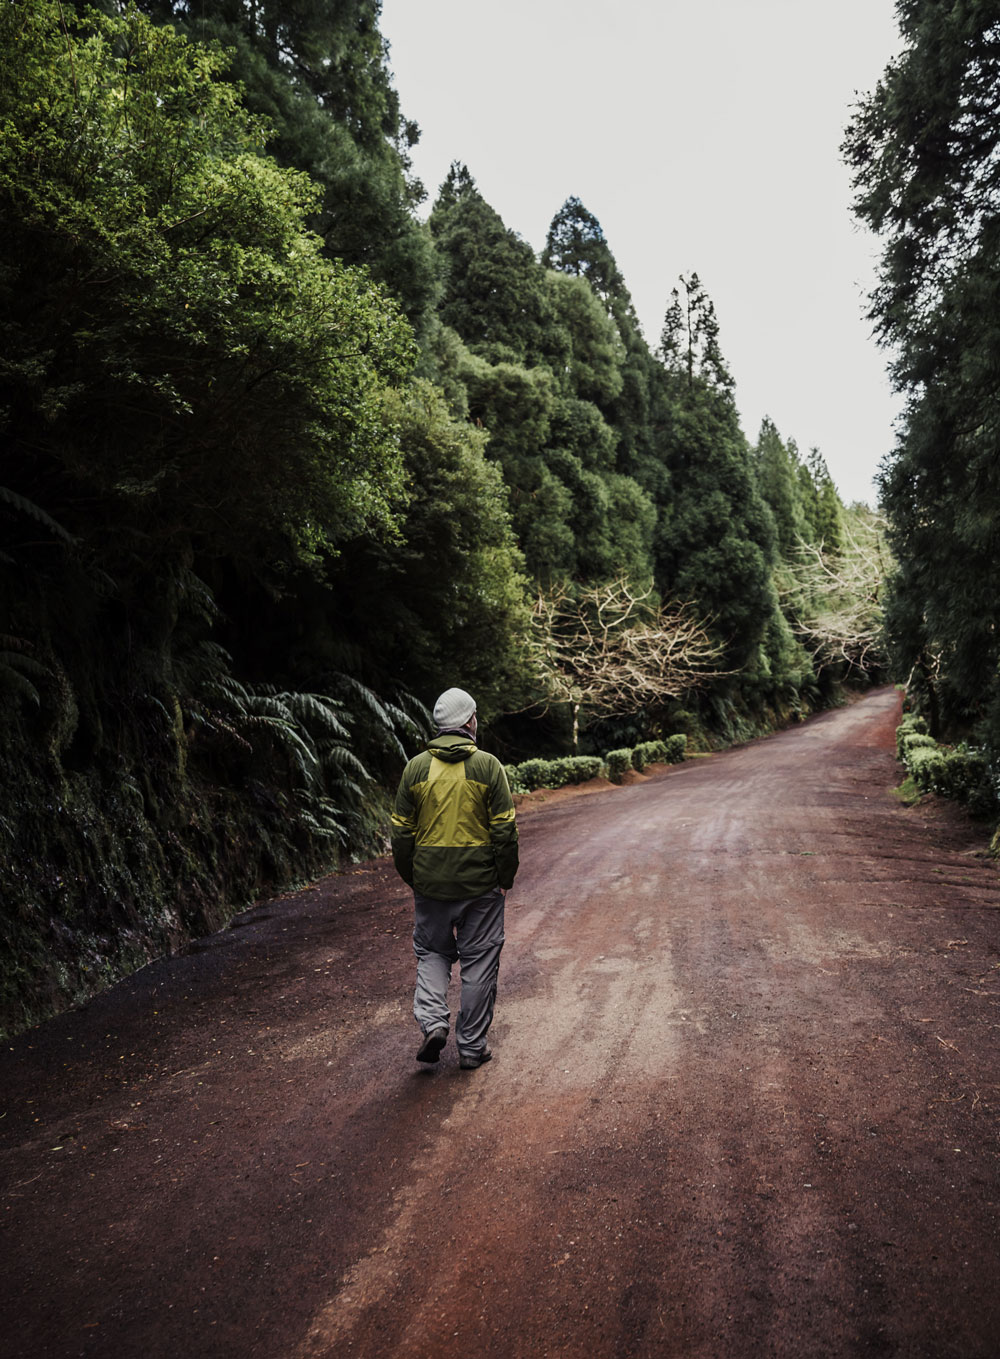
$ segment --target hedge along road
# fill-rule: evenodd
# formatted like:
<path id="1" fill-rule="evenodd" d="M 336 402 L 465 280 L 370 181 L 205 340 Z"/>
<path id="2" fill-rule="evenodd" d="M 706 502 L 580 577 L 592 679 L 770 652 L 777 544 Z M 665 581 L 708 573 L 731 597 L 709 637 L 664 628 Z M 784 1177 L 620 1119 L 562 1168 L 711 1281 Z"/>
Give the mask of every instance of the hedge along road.
<path id="1" fill-rule="evenodd" d="M 1000 1347 L 998 1168 L 1000 945 L 996 865 L 984 856 L 985 835 L 948 804 L 905 808 L 892 797 L 898 695 L 883 691 L 756 744 L 672 768 L 620 790 L 553 799 L 522 817 L 523 869 L 511 898 L 491 1065 L 460 1073 L 451 1043 L 438 1068 L 417 1068 L 411 1001 L 410 902 L 385 861 L 357 866 L 304 892 L 257 907 L 188 955 L 153 965 L 93 1003 L 9 1042 L 1 1055 L 5 1353 L 29 1356 L 522 1356 L 995 1355 Z"/>

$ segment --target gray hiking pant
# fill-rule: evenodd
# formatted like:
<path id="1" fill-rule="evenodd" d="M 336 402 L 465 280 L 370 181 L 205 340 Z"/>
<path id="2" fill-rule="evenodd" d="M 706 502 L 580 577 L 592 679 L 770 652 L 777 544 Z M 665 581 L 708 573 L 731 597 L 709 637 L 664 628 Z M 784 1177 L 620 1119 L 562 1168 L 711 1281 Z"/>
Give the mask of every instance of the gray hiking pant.
<path id="1" fill-rule="evenodd" d="M 452 901 L 430 899 L 415 892 L 415 924 L 412 942 L 418 963 L 413 1013 L 423 1033 L 449 1025 L 450 1013 L 447 1003 L 447 991 L 454 962 L 461 962 L 461 1008 L 456 1025 L 456 1042 L 460 1055 L 477 1056 L 483 1051 L 494 1011 L 500 955 L 504 940 L 504 895 L 499 886 L 483 896 Z"/>

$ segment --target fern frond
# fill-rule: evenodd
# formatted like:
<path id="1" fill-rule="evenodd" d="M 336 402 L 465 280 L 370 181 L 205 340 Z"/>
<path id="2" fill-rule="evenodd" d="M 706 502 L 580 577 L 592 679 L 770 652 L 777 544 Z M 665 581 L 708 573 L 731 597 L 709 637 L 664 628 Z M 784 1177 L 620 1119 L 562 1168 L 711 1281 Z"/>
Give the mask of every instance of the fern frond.
<path id="1" fill-rule="evenodd" d="M 235 684 L 239 682 L 231 676 L 231 667 L 233 663 L 231 654 L 220 643 L 204 638 L 198 645 L 196 653 L 199 659 L 210 661 L 218 669 L 220 680 L 225 679 Z"/>
<path id="2" fill-rule="evenodd" d="M 185 597 L 192 611 L 207 624 L 213 624 L 221 615 L 221 611 L 217 603 L 213 592 L 207 583 L 187 567 L 178 575 L 177 582 L 181 592 Z"/>
<path id="3" fill-rule="evenodd" d="M 309 811 L 299 811 L 299 821 L 313 834 L 323 838 L 334 839 L 342 842 L 345 837 L 345 830 L 339 823 L 332 826 L 321 824 Z"/>
<path id="4" fill-rule="evenodd" d="M 38 691 L 25 676 L 17 670 L 0 663 L 0 687 L 10 690 L 31 702 L 38 708 L 42 704 Z"/>
<path id="5" fill-rule="evenodd" d="M 347 825 L 340 818 L 342 810 L 326 798 L 319 798 L 304 794 L 300 794 L 297 799 L 299 820 L 310 832 L 329 838 L 337 838 L 342 841 L 347 841 Z"/>
<path id="6" fill-rule="evenodd" d="M 0 653 L 0 667 L 10 670 L 15 670 L 26 675 L 31 675 L 37 678 L 51 678 L 53 673 L 50 668 L 29 655 L 6 651 Z"/>
<path id="7" fill-rule="evenodd" d="M 151 693 L 144 693 L 142 696 L 148 703 L 152 707 L 158 710 L 164 717 L 171 726 L 173 723 L 173 717 L 161 700 Z"/>
<path id="8" fill-rule="evenodd" d="M 384 707 L 396 726 L 404 729 L 413 727 L 414 724 L 412 718 L 400 707 L 389 701 L 385 701 Z"/>
<path id="9" fill-rule="evenodd" d="M 354 780 L 347 777 L 341 777 L 336 780 L 335 789 L 340 795 L 346 791 L 352 793 L 358 801 L 362 801 L 365 796 L 365 790 Z"/>
<path id="10" fill-rule="evenodd" d="M 371 781 L 372 777 L 359 759 L 351 750 L 343 745 L 321 746 L 321 757 L 325 767 L 333 767 L 337 769 L 348 769 L 367 781 Z"/>
<path id="11" fill-rule="evenodd" d="M 212 736 L 223 736 L 248 754 L 253 754 L 253 746 L 228 722 L 212 712 L 208 712 L 196 706 L 190 706 L 185 711 L 187 716 L 195 726 L 205 731 Z"/>
<path id="12" fill-rule="evenodd" d="M 293 714 L 285 703 L 280 698 L 267 696 L 256 692 L 248 692 L 245 706 L 247 718 L 263 718 L 280 722 L 288 726 L 295 726 L 295 719 Z"/>
<path id="13" fill-rule="evenodd" d="M 41 524 L 55 536 L 69 545 L 75 545 L 77 540 L 61 525 L 44 510 L 34 502 L 6 487 L 0 486 L 0 503 L 5 504 Z"/>
<path id="14" fill-rule="evenodd" d="M 365 707 L 385 726 L 391 729 L 392 725 L 392 720 L 382 700 L 370 689 L 360 681 L 350 675 L 340 674 L 338 677 L 349 690 L 360 698 Z"/>
<path id="15" fill-rule="evenodd" d="M 350 732 L 340 719 L 344 707 L 336 699 L 313 693 L 286 693 L 278 695 L 298 722 L 305 724 L 311 722 L 324 731 L 345 739 L 350 737 Z"/>
<path id="16" fill-rule="evenodd" d="M 0 686 L 19 695 L 37 707 L 41 707 L 41 695 L 31 679 L 41 680 L 53 678 L 53 670 L 28 653 L 34 649 L 32 643 L 26 639 L 7 634 L 0 634 L 0 645 L 4 648 L 0 653 Z"/>
<path id="17" fill-rule="evenodd" d="M 28 653 L 34 650 L 33 644 L 26 639 L 8 634 L 0 634 L 0 645 L 7 651 L 12 651 L 24 654 Z"/>
<path id="18" fill-rule="evenodd" d="M 320 767 L 315 751 L 294 726 L 287 721 L 278 717 L 256 714 L 247 720 L 247 725 L 264 727 L 275 734 L 294 764 L 307 783 L 312 781 Z"/>
<path id="19" fill-rule="evenodd" d="M 431 710 L 412 694 L 407 691 L 400 691 L 396 694 L 399 705 L 407 712 L 407 720 L 416 726 L 419 733 L 424 736 L 430 735 L 433 729 L 433 715 Z"/>
<path id="20" fill-rule="evenodd" d="M 386 747 L 405 761 L 408 757 L 407 752 L 402 742 L 394 732 L 385 734 L 385 743 Z"/>
<path id="21" fill-rule="evenodd" d="M 219 674 L 206 685 L 206 690 L 231 703 L 241 712 L 247 708 L 251 701 L 252 696 L 246 687 L 232 676 L 227 674 Z"/>

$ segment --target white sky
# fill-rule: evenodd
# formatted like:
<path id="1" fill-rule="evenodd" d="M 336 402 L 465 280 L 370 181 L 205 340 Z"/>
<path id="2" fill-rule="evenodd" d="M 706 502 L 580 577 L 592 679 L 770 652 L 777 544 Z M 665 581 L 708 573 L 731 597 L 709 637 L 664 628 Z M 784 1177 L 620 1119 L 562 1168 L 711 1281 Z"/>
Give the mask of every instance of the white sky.
<path id="1" fill-rule="evenodd" d="M 403 114 L 422 128 L 413 163 L 432 203 L 453 159 L 466 163 L 483 195 L 510 228 L 540 250 L 553 215 L 574 194 L 598 218 L 635 302 L 648 341 L 654 348 L 677 275 L 696 271 L 717 309 L 722 349 L 734 375 L 744 430 L 755 441 L 764 413 L 803 450 L 819 445 L 843 498 L 876 500 L 870 478 L 893 443 L 892 422 L 900 407 L 885 378 L 885 356 L 871 340 L 864 295 L 872 278 L 879 245 L 854 222 L 848 173 L 838 151 L 856 94 L 869 92 L 900 45 L 891 0 L 586 0 L 383 0 L 382 22 Z"/>

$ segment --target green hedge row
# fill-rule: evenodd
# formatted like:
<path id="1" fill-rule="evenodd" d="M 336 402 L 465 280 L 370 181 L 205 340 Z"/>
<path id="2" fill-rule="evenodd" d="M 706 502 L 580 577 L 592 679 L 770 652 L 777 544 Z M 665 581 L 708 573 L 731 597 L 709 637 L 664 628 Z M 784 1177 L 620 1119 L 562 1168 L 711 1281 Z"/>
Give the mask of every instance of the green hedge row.
<path id="1" fill-rule="evenodd" d="M 640 773 L 648 763 L 680 763 L 685 757 L 687 738 L 685 734 L 681 733 L 670 736 L 665 740 L 655 740 L 642 743 L 633 748 L 631 752 L 631 766 Z"/>
<path id="2" fill-rule="evenodd" d="M 942 747 L 929 735 L 923 719 L 906 713 L 896 733 L 898 756 L 921 793 L 931 792 L 966 803 L 974 814 L 985 816 L 995 815 L 1000 808 L 997 783 L 984 753 L 963 743 L 955 747 Z"/>
<path id="3" fill-rule="evenodd" d="M 521 764 L 506 767 L 512 792 L 522 793 L 533 791 L 540 788 L 556 788 L 571 784 L 577 784 L 599 776 L 603 773 L 603 762 L 598 756 L 559 757 L 549 760 L 540 758 L 530 759 Z"/>
<path id="4" fill-rule="evenodd" d="M 626 771 L 632 768 L 632 750 L 628 748 L 618 748 L 608 752 L 605 758 L 609 779 L 615 783 L 620 783 Z"/>
<path id="5" fill-rule="evenodd" d="M 506 768 L 512 793 L 526 793 L 541 788 L 555 789 L 570 784 L 577 784 L 604 775 L 618 784 L 629 769 L 643 770 L 647 764 L 662 762 L 678 763 L 684 760 L 687 737 L 683 734 L 676 734 L 663 741 L 649 741 L 632 748 L 624 748 L 608 752 L 603 758 L 596 756 L 581 756 L 546 759 L 531 759 Z"/>

